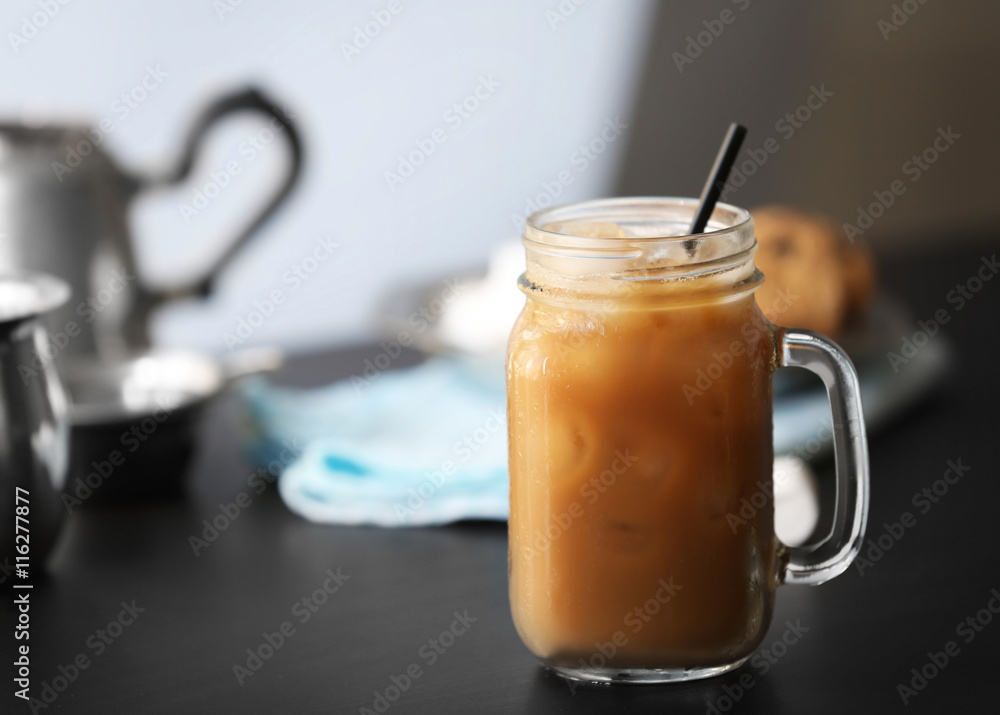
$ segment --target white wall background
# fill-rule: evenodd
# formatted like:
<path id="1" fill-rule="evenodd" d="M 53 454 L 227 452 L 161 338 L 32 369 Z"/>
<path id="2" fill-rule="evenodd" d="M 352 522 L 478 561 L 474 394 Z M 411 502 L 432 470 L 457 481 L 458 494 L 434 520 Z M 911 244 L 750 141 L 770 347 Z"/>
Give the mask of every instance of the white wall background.
<path id="1" fill-rule="evenodd" d="M 394 286 L 420 282 L 484 263 L 492 247 L 516 235 L 511 217 L 565 169 L 574 177 L 558 202 L 610 193 L 625 136 L 585 167 L 573 152 L 599 135 L 608 118 L 628 122 L 653 7 L 648 0 L 617 2 L 546 0 L 396 2 L 402 8 L 360 54 L 345 59 L 343 44 L 390 1 L 180 0 L 169 3 L 130 3 L 105 0 L 8 0 L 0 14 L 0 27 L 7 39 L 0 49 L 0 113 L 7 119 L 58 122 L 70 117 L 109 118 L 115 124 L 106 146 L 126 166 L 139 172 L 172 161 L 198 108 L 220 93 L 251 82 L 263 88 L 297 116 L 306 147 L 305 178 L 291 200 L 222 276 L 217 294 L 208 301 L 165 309 L 156 319 L 157 342 L 225 352 L 224 334 L 276 287 L 287 298 L 246 344 L 278 343 L 298 350 L 371 337 L 373 312 L 380 297 Z M 249 114 L 223 124 L 208 137 L 207 148 L 189 186 L 142 198 L 133 215 L 143 275 L 160 284 L 197 274 L 283 171 L 284 153 L 277 139 L 251 160 L 239 146 L 265 122 Z M 404 183 L 390 190 L 384 174 L 395 169 L 400 156 L 440 126 L 448 137 Z M 241 172 L 199 216 L 183 218 L 179 207 L 231 160 L 240 162 Z M 444 112 L 474 91 L 481 77 L 493 77 L 499 86 L 459 127 L 445 121 Z M 307 257 L 324 235 L 340 246 L 297 289 L 282 277 Z M 144 79 L 151 66 L 162 79 L 141 103 L 126 112 L 119 98 Z M 59 9 L 31 38 L 24 22 L 44 10 Z"/>

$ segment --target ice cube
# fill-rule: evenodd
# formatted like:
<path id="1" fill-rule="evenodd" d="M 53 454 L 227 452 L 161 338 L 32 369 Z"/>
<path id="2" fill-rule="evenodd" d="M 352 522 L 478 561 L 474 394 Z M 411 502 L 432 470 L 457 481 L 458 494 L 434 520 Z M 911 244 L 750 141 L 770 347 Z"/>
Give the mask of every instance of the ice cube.
<path id="1" fill-rule="evenodd" d="M 543 225 L 543 230 L 570 236 L 596 238 L 624 238 L 628 237 L 623 228 L 614 222 L 606 221 L 569 221 L 567 222 L 555 222 Z"/>

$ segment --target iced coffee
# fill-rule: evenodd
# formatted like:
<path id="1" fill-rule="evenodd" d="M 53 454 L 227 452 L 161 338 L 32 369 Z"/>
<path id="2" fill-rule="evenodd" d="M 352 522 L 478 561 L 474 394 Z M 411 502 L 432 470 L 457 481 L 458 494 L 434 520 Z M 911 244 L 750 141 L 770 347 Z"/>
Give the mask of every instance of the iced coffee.
<path id="1" fill-rule="evenodd" d="M 771 374 L 776 364 L 773 329 L 755 306 L 753 292 L 762 277 L 753 269 L 753 228 L 690 240 L 680 238 L 690 206 L 614 199 L 536 214 L 525 233 L 529 269 L 520 282 L 528 302 L 512 333 L 508 356 L 508 407 L 510 450 L 510 595 L 515 624 L 526 645 L 545 662 L 570 675 L 636 671 L 690 672 L 737 664 L 754 650 L 768 627 L 781 552 L 774 538 L 772 501 L 755 495 L 770 490 L 772 465 Z M 753 513 L 741 509 L 742 501 L 764 505 Z M 722 223 L 736 221 L 720 209 Z"/>

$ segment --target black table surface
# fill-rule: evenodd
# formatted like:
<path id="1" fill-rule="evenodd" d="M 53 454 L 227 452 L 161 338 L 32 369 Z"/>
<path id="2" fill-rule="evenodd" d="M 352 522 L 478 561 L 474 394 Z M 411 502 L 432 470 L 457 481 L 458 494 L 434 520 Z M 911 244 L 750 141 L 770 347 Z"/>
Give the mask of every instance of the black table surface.
<path id="1" fill-rule="evenodd" d="M 988 610 L 1000 584 L 1000 483 L 997 468 L 1000 325 L 1000 280 L 989 282 L 959 309 L 948 292 L 976 275 L 983 257 L 993 256 L 998 242 L 983 240 L 945 251 L 914 251 L 882 261 L 883 283 L 925 320 L 944 307 L 951 318 L 941 331 L 957 349 L 954 369 L 940 389 L 870 441 L 873 490 L 868 535 L 877 540 L 908 511 L 916 523 L 881 540 L 889 548 L 862 573 L 856 568 L 819 587 L 783 587 L 778 592 L 776 612 L 760 656 L 727 676 L 688 684 L 637 687 L 571 686 L 539 665 L 520 642 L 508 614 L 506 525 L 479 521 L 435 528 L 391 529 L 313 525 L 286 510 L 272 485 L 259 495 L 247 482 L 253 471 L 237 446 L 231 399 L 218 402 L 206 420 L 205 441 L 184 499 L 139 506 L 85 509 L 72 516 L 48 565 L 49 576 L 31 594 L 32 695 L 52 686 L 44 712 L 102 713 L 339 713 L 380 712 L 404 713 L 945 712 L 995 711 L 995 679 L 1000 671 L 1000 618 Z M 285 384 L 312 385 L 359 373 L 378 348 L 368 346 L 296 358 L 278 376 Z M 189 540 L 245 492 L 239 516 L 196 556 Z M 934 502 L 912 499 L 944 476 L 950 460 L 971 469 Z M 30 712 L 6 677 L 2 712 Z M 458 613 L 467 624 L 459 637 L 439 639 Z M 777 645 L 790 623 L 800 631 L 793 646 Z M 13 624 L 12 597 L 4 595 L 4 623 Z M 14 641 L 4 625 L 4 664 Z M 898 685 L 914 688 L 904 705 Z M 248 666 L 248 648 L 264 657 Z M 926 671 L 928 679 L 914 681 L 913 669 Z M 313 595 L 325 583 L 335 593 Z M 404 354 L 398 367 L 417 359 Z"/>

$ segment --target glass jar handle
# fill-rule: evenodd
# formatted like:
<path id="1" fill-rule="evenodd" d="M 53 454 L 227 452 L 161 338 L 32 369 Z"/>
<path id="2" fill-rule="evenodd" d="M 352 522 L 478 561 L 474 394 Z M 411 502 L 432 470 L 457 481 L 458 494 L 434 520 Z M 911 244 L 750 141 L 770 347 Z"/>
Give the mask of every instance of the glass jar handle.
<path id="1" fill-rule="evenodd" d="M 810 331 L 779 328 L 776 334 L 777 352 L 780 367 L 803 367 L 817 374 L 825 384 L 833 418 L 833 437 L 837 479 L 835 513 L 831 531 L 819 543 L 800 547 L 787 547 L 789 557 L 783 576 L 785 583 L 820 584 L 845 571 L 861 549 L 869 502 L 869 460 L 858 378 L 854 366 L 841 348 L 829 339 Z"/>

